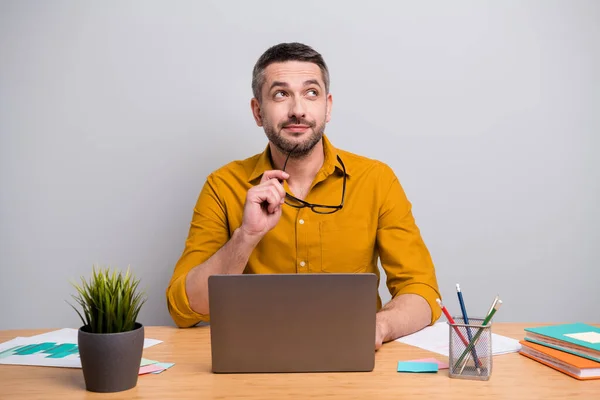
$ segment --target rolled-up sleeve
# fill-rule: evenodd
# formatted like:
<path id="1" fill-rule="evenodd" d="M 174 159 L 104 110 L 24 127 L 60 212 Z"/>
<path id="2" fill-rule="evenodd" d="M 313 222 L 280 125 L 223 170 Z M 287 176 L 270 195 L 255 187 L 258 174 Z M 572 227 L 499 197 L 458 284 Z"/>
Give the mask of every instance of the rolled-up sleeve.
<path id="1" fill-rule="evenodd" d="M 224 207 L 218 195 L 217 182 L 211 174 L 205 183 L 197 200 L 184 250 L 174 269 L 172 277 L 166 291 L 167 304 L 170 315 L 177 326 L 182 327 L 191 327 L 202 321 L 209 322 L 209 315 L 196 313 L 190 306 L 186 290 L 186 277 L 190 270 L 206 261 L 228 241 L 230 236 Z"/>
<path id="2" fill-rule="evenodd" d="M 415 294 L 424 298 L 431 308 L 432 324 L 439 318 L 442 312 L 436 302 L 436 298 L 441 298 L 439 291 L 435 269 L 433 262 L 412 214 L 412 207 L 400 183 L 391 169 L 387 165 L 383 172 L 380 176 L 382 180 L 383 200 L 379 216 L 377 234 L 377 242 L 381 263 L 387 277 L 386 284 L 393 298 L 401 294 Z"/>

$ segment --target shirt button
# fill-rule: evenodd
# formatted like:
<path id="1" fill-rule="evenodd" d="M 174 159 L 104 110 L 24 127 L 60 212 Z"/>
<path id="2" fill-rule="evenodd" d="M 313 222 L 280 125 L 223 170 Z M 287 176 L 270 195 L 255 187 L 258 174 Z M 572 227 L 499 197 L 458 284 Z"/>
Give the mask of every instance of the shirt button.
<path id="1" fill-rule="evenodd" d="M 300 219 L 299 222 L 299 224 L 302 224 L 300 225 L 304 224 L 304 220 L 302 219 Z"/>
<path id="2" fill-rule="evenodd" d="M 301 261 L 300 264 L 301 267 L 304 267 L 305 266 L 305 262 L 303 261 Z"/>

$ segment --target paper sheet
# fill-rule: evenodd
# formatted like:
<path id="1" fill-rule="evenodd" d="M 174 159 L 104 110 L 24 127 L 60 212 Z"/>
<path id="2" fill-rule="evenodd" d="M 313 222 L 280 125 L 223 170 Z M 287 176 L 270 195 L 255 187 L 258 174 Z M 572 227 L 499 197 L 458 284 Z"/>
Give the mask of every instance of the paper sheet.
<path id="1" fill-rule="evenodd" d="M 77 341 L 78 329 L 67 328 L 29 337 L 18 337 L 9 341 L 0 344 L 0 364 L 15 365 L 28 365 L 73 368 L 81 368 L 81 364 L 77 347 Z M 154 339 L 144 339 L 144 349 L 158 344 L 163 342 L 162 341 Z M 72 346 L 57 346 L 63 344 Z"/>
<path id="2" fill-rule="evenodd" d="M 161 368 L 161 369 L 158 370 L 151 373 L 156 374 L 158 374 L 164 371 L 165 370 L 170 368 L 176 364 L 172 363 L 156 363 L 155 365 Z"/>
<path id="3" fill-rule="evenodd" d="M 141 363 L 141 370 L 145 371 L 145 367 L 153 366 L 153 369 L 148 373 L 158 374 L 169 368 L 170 368 L 175 364 L 173 363 L 164 363 L 153 360 L 142 358 Z"/>
<path id="4" fill-rule="evenodd" d="M 150 365 L 141 366 L 140 368 L 139 375 L 142 375 L 152 373 L 162 372 L 164 369 L 163 367 L 157 364 L 148 364 Z"/>
<path id="5" fill-rule="evenodd" d="M 78 337 L 78 329 L 68 328 L 61 329 L 38 335 L 31 336 L 26 338 L 29 339 L 36 340 L 40 342 L 72 343 L 77 343 Z M 147 348 L 163 342 L 161 340 L 145 338 L 143 348 Z"/>
<path id="6" fill-rule="evenodd" d="M 414 346 L 449 357 L 449 325 L 445 322 L 438 322 L 432 326 L 427 327 L 413 334 L 397 339 L 399 342 Z M 517 352 L 521 347 L 518 340 L 492 333 L 492 351 L 493 355 L 497 355 Z"/>

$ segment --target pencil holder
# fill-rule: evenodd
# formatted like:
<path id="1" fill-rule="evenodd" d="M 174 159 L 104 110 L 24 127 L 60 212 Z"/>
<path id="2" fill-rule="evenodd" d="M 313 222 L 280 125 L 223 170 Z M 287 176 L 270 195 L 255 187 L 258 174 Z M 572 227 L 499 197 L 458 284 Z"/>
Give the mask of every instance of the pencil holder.
<path id="1" fill-rule="evenodd" d="M 454 317 L 454 324 L 449 324 L 450 328 L 449 337 L 449 377 L 454 378 L 480 380 L 489 380 L 492 370 L 492 335 L 491 322 L 488 325 L 482 326 L 484 319 L 480 318 L 469 318 L 469 324 L 465 324 L 462 317 Z"/>

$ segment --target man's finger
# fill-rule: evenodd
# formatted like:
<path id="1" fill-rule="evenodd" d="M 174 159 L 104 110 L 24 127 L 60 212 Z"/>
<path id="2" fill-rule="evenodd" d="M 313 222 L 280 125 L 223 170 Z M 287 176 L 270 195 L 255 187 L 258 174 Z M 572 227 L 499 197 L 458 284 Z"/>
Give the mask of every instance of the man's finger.
<path id="1" fill-rule="evenodd" d="M 248 200 L 254 203 L 261 204 L 266 201 L 270 207 L 279 205 L 281 201 L 281 197 L 277 189 L 274 186 L 269 185 L 265 186 L 258 186 L 251 189 L 248 193 Z"/>
<path id="2" fill-rule="evenodd" d="M 265 183 L 265 185 L 270 185 L 273 187 L 274 187 L 281 197 L 285 197 L 286 193 L 284 187 L 278 180 L 272 179 Z"/>
<path id="3" fill-rule="evenodd" d="M 286 193 L 284 188 L 282 184 L 276 179 L 270 179 L 256 186 L 252 189 L 250 190 L 257 190 L 263 188 L 274 188 L 278 193 L 280 197 L 285 197 Z"/>
<path id="4" fill-rule="evenodd" d="M 263 183 L 271 179 L 276 179 L 280 181 L 282 181 L 289 178 L 289 174 L 286 172 L 279 170 L 269 170 L 264 172 L 261 179 L 261 183 Z"/>

